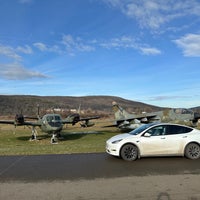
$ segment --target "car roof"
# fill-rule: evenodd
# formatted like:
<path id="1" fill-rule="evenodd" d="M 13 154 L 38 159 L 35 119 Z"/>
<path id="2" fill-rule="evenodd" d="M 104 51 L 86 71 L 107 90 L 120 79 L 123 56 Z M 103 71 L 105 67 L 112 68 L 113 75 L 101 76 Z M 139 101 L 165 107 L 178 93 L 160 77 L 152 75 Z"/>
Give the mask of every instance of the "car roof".
<path id="1" fill-rule="evenodd" d="M 153 124 L 148 127 L 151 127 L 159 125 L 173 125 L 186 127 L 194 129 L 193 127 L 181 124 L 176 123 L 162 122 L 155 122 L 150 124 Z"/>

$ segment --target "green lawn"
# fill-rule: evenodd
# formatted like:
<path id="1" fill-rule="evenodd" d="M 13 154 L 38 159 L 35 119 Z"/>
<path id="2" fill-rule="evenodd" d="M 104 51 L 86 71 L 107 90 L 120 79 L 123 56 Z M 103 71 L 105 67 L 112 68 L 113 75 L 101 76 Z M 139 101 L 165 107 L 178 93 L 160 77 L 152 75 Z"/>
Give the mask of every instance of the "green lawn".
<path id="1" fill-rule="evenodd" d="M 0 125 L 0 155 L 30 155 L 53 154 L 61 154 L 82 153 L 105 152 L 105 144 L 106 140 L 110 138 L 110 137 L 119 133 L 119 131 L 115 128 L 104 129 L 99 127 L 83 128 L 78 127 L 73 127 L 67 128 L 62 131 L 62 138 L 58 142 L 58 144 L 51 144 L 50 141 L 51 136 L 41 132 L 38 128 L 38 141 L 29 141 L 31 134 L 31 129 L 24 127 L 19 127 L 15 128 L 9 125 Z"/>

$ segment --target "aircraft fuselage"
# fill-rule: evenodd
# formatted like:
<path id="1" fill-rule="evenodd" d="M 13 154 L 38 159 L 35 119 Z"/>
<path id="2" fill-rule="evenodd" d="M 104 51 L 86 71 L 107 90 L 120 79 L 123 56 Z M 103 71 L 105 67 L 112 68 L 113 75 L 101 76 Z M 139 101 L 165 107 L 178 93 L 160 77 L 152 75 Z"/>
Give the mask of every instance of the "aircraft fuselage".
<path id="1" fill-rule="evenodd" d="M 42 131 L 50 134 L 53 133 L 58 133 L 62 130 L 63 126 L 61 116 L 58 114 L 48 114 L 44 115 L 40 120 L 41 120 L 41 129 Z"/>

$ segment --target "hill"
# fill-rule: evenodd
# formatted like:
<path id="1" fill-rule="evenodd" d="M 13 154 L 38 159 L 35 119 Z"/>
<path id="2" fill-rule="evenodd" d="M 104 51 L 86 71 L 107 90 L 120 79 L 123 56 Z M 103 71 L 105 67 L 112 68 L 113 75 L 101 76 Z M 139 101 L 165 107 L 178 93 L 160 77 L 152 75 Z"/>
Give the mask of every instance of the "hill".
<path id="1" fill-rule="evenodd" d="M 113 101 L 118 103 L 130 112 L 136 112 L 136 113 L 144 111 L 149 112 L 161 110 L 164 108 L 154 106 L 147 104 L 135 101 L 133 101 L 114 96 L 85 96 L 81 97 L 61 96 L 40 96 L 18 95 L 0 95 L 0 115 L 3 116 L 7 115 L 12 116 L 18 113 L 22 112 L 26 115 L 33 115 L 37 114 L 37 105 L 39 105 L 41 110 L 40 112 L 46 113 L 47 111 L 51 111 L 52 108 L 59 110 L 63 110 L 68 113 L 73 110 L 78 110 L 80 104 L 81 106 L 81 111 L 87 114 L 103 114 L 108 115 L 112 113 L 111 105 Z"/>

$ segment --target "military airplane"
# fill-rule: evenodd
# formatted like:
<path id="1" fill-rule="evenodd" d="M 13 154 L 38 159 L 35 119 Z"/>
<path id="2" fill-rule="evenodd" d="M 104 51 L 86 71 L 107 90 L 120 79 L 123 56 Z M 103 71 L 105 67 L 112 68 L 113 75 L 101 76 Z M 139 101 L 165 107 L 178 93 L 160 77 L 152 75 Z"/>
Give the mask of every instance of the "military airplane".
<path id="1" fill-rule="evenodd" d="M 81 122 L 81 127 L 87 127 L 95 125 L 88 120 L 90 120 L 99 118 L 99 116 L 89 117 L 85 118 L 81 118 L 79 114 L 74 114 L 70 115 L 64 119 L 63 120 L 61 116 L 62 115 L 53 113 L 54 114 L 45 114 L 44 116 L 40 117 L 39 112 L 39 108 L 38 111 L 38 116 L 36 117 L 26 117 L 21 114 L 16 115 L 14 120 L 0 120 L 0 124 L 12 124 L 16 127 L 17 126 L 31 126 L 32 128 L 32 132 L 31 140 L 36 140 L 37 138 L 36 139 L 37 132 L 36 127 L 40 127 L 41 131 L 52 135 L 51 140 L 52 144 L 56 143 L 57 139 L 60 135 L 61 130 L 62 131 L 64 123 L 65 124 L 70 124 L 74 125 L 79 122 Z M 31 121 L 27 121 L 24 119 L 31 119 Z M 37 120 L 38 121 L 33 121 L 33 120 Z"/>
<path id="2" fill-rule="evenodd" d="M 115 118 L 115 124 L 110 126 L 115 126 L 123 130 L 132 130 L 142 125 L 142 124 L 154 122 L 173 122 L 185 124 L 192 126 L 196 126 L 197 124 L 200 120 L 200 114 L 195 112 L 194 112 L 190 109 L 181 108 L 167 109 L 163 111 L 159 111 L 155 112 L 138 114 L 130 114 L 115 102 L 112 103 L 112 108 L 114 112 Z"/>

